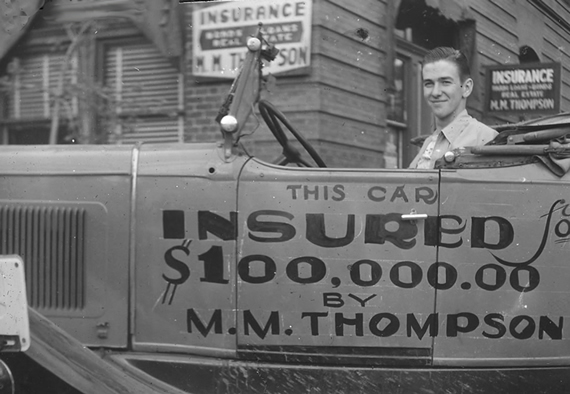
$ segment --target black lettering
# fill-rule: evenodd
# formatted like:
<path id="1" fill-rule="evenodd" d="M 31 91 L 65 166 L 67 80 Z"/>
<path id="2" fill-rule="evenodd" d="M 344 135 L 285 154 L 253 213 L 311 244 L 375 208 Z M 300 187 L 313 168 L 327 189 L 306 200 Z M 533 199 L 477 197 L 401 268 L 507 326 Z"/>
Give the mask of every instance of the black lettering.
<path id="1" fill-rule="evenodd" d="M 287 9 L 291 8 L 292 5 L 289 3 L 287 3 L 283 5 L 282 11 L 282 15 L 285 17 L 287 17 L 291 15 L 291 11 Z"/>
<path id="2" fill-rule="evenodd" d="M 326 317 L 328 316 L 328 312 L 303 312 L 301 316 L 302 318 L 309 317 L 310 321 L 311 335 L 316 336 L 320 335 L 319 334 L 319 327 L 318 318 L 321 317 Z"/>
<path id="3" fill-rule="evenodd" d="M 384 214 L 366 214 L 365 237 L 364 244 L 383 244 L 387 241 L 402 249 L 410 249 L 415 246 L 416 242 L 414 238 L 417 234 L 418 230 L 416 224 L 411 222 L 401 220 L 401 214 L 396 213 Z M 387 224 L 393 222 L 398 223 L 398 228 L 394 231 L 386 230 Z"/>
<path id="4" fill-rule="evenodd" d="M 509 330 L 512 336 L 517 339 L 528 339 L 532 337 L 536 328 L 536 325 L 534 321 L 531 317 L 524 315 L 516 316 L 510 321 Z M 522 323 L 526 321 L 526 326 L 519 331 L 517 330 Z"/>
<path id="5" fill-rule="evenodd" d="M 409 201 L 407 196 L 404 191 L 405 185 L 401 185 L 403 186 L 398 186 L 392 195 L 391 199 L 390 200 L 392 203 L 397 198 L 403 199 L 406 203 Z"/>
<path id="6" fill-rule="evenodd" d="M 297 191 L 301 189 L 302 185 L 288 185 L 286 189 L 292 191 L 292 199 L 295 200 L 297 199 Z"/>
<path id="7" fill-rule="evenodd" d="M 162 212 L 163 226 L 163 239 L 185 239 L 185 218 L 184 211 L 180 210 L 165 210 Z"/>
<path id="8" fill-rule="evenodd" d="M 189 249 L 185 246 L 181 245 L 176 246 L 172 247 L 165 252 L 164 258 L 167 265 L 179 273 L 179 278 L 173 278 L 167 277 L 164 273 L 162 276 L 167 282 L 171 284 L 178 285 L 183 283 L 189 278 L 190 274 L 190 270 L 187 264 L 178 259 L 173 256 L 173 251 L 179 250 L 184 252 L 188 257 L 190 253 Z"/>
<path id="9" fill-rule="evenodd" d="M 321 260 L 315 257 L 305 256 L 306 257 L 295 258 L 287 265 L 286 269 L 286 273 L 289 278 L 293 281 L 297 283 L 304 284 L 308 284 L 317 283 L 325 277 L 326 273 L 326 267 L 325 263 Z M 309 277 L 303 278 L 299 275 L 300 271 L 299 266 L 301 264 L 309 264 L 311 273 Z"/>
<path id="10" fill-rule="evenodd" d="M 372 317 L 369 323 L 369 328 L 372 334 L 379 337 L 388 337 L 393 335 L 399 330 L 400 324 L 398 318 L 394 315 L 390 313 L 379 313 Z M 384 319 L 388 320 L 388 324 L 381 330 L 381 324 Z"/>
<path id="11" fill-rule="evenodd" d="M 305 2 L 297 2 L 295 6 L 295 15 L 297 16 L 301 16 L 305 15 Z"/>
<path id="12" fill-rule="evenodd" d="M 259 20 L 264 19 L 265 17 L 265 7 L 257 7 L 256 19 Z"/>
<path id="13" fill-rule="evenodd" d="M 353 294 L 349 293 L 348 296 L 353 299 L 360 303 L 361 308 L 362 307 L 365 307 L 366 302 L 376 297 L 378 295 L 374 294 L 371 295 L 365 299 L 361 299 L 361 298 Z"/>
<path id="14" fill-rule="evenodd" d="M 497 334 L 486 333 L 488 332 L 483 331 L 482 335 L 488 338 L 492 339 L 496 339 L 500 338 L 504 336 L 507 330 L 503 323 L 504 321 L 504 315 L 497 313 L 493 313 L 485 316 L 484 318 L 484 322 L 491 327 L 497 330 Z"/>
<path id="15" fill-rule="evenodd" d="M 204 58 L 203 56 L 199 56 L 194 60 L 196 61 L 195 66 L 195 71 L 202 72 L 206 71 L 205 70 L 204 62 Z"/>
<path id="16" fill-rule="evenodd" d="M 444 234 L 454 235 L 462 233 L 466 227 L 465 223 L 462 227 L 463 219 L 456 215 L 442 215 L 439 217 L 433 217 L 431 216 L 426 220 L 424 230 L 425 244 L 429 246 L 439 246 L 449 248 L 457 248 L 461 246 L 463 242 L 462 236 L 455 243 L 446 243 L 442 241 L 443 235 Z M 447 223 L 447 220 L 454 221 L 461 227 L 455 228 L 448 228 L 444 227 L 444 223 Z"/>
<path id="17" fill-rule="evenodd" d="M 441 237 L 440 231 L 440 227 L 439 223 L 440 221 L 438 216 L 428 216 L 424 222 L 424 245 L 429 246 L 436 246 L 439 244 Z"/>
<path id="18" fill-rule="evenodd" d="M 243 310 L 244 331 L 244 335 L 250 335 L 249 329 L 251 328 L 259 338 L 264 339 L 271 329 L 271 335 L 279 335 L 280 331 L 279 326 L 279 311 L 272 311 L 268 320 L 267 321 L 266 325 L 262 328 L 253 315 L 250 310 Z"/>
<path id="19" fill-rule="evenodd" d="M 214 310 L 211 318 L 206 327 L 200 318 L 194 310 L 195 309 L 187 309 L 187 332 L 192 334 L 192 329 L 193 325 L 196 327 L 202 336 L 206 337 L 214 327 L 214 333 L 218 334 L 222 334 L 222 311 L 219 309 Z"/>
<path id="20" fill-rule="evenodd" d="M 390 273 L 390 278 L 392 283 L 398 287 L 408 289 L 416 287 L 421 281 L 423 276 L 423 273 L 419 265 L 413 262 L 409 261 L 404 261 L 396 264 L 391 268 Z M 404 266 L 410 269 L 411 278 L 410 282 L 402 282 L 402 276 L 401 271 Z"/>
<path id="21" fill-rule="evenodd" d="M 364 287 L 373 286 L 379 282 L 382 276 L 382 269 L 380 265 L 376 262 L 371 260 L 360 260 L 349 267 L 350 275 L 352 282 L 357 285 Z M 361 266 L 370 266 L 370 280 L 366 280 L 362 279 Z"/>
<path id="22" fill-rule="evenodd" d="M 306 239 L 313 244 L 326 248 L 342 247 L 348 245 L 354 240 L 355 230 L 355 216 L 352 214 L 347 215 L 346 233 L 344 237 L 338 238 L 331 238 L 326 235 L 325 222 L 325 218 L 324 214 L 306 214 Z"/>
<path id="23" fill-rule="evenodd" d="M 314 200 L 318 200 L 319 198 L 319 188 L 318 186 L 314 186 L 314 189 L 312 190 L 308 188 L 310 187 L 305 185 L 303 188 L 304 194 L 304 199 L 307 200 L 309 199 L 309 196 L 314 196 Z"/>
<path id="24" fill-rule="evenodd" d="M 437 200 L 437 192 L 430 188 L 431 187 L 423 186 L 425 187 L 420 187 L 416 188 L 415 193 L 415 201 L 418 202 L 423 201 L 427 204 L 429 205 L 434 204 Z"/>
<path id="25" fill-rule="evenodd" d="M 477 271 L 475 277 L 475 281 L 478 286 L 482 289 L 489 291 L 494 291 L 500 289 L 504 284 L 506 280 L 506 273 L 505 269 L 498 265 L 494 264 L 487 264 L 480 267 Z M 490 270 L 495 272 L 495 276 L 494 283 L 486 283 L 484 279 L 485 279 L 485 272 Z"/>
<path id="26" fill-rule="evenodd" d="M 217 13 L 213 12 L 208 12 L 208 24 L 215 23 L 217 23 Z"/>
<path id="27" fill-rule="evenodd" d="M 220 14 L 221 18 L 221 23 L 225 23 L 228 22 L 229 18 L 228 14 L 228 10 L 226 9 L 227 10 L 222 10 Z"/>
<path id="28" fill-rule="evenodd" d="M 548 316 L 540 316 L 539 323 L 539 339 L 543 339 L 545 332 L 552 340 L 561 340 L 562 338 L 563 321 L 563 317 L 559 317 L 557 326 Z"/>
<path id="29" fill-rule="evenodd" d="M 409 313 L 406 320 L 407 322 L 406 333 L 407 331 L 407 337 L 412 337 L 412 330 L 417 336 L 420 341 L 429 330 L 430 337 L 436 337 L 438 334 L 439 322 L 438 317 L 438 313 L 431 313 L 425 321 L 424 326 L 420 326 L 420 324 L 413 313 Z"/>
<path id="30" fill-rule="evenodd" d="M 568 237 L 570 234 L 570 221 L 567 219 L 561 219 L 563 220 L 559 221 L 555 227 L 555 232 L 558 237 Z M 562 226 L 563 224 L 565 228 L 563 232 L 562 227 Z"/>
<path id="31" fill-rule="evenodd" d="M 332 292 L 326 292 L 328 293 L 323 293 L 323 303 L 325 307 L 338 308 L 342 307 L 345 304 L 340 293 Z"/>
<path id="32" fill-rule="evenodd" d="M 276 265 L 273 259 L 267 256 L 261 255 L 250 255 L 242 258 L 238 264 L 238 273 L 240 278 L 244 281 L 248 283 L 257 284 L 266 283 L 270 281 L 275 277 L 276 273 Z M 264 274 L 263 276 L 252 276 L 250 272 L 251 270 L 250 263 L 255 261 L 262 262 L 264 269 L 263 268 Z"/>
<path id="33" fill-rule="evenodd" d="M 244 16 L 243 20 L 246 21 L 252 20 L 253 18 L 253 14 L 254 10 L 253 9 L 249 7 L 245 7 L 244 10 Z"/>
<path id="34" fill-rule="evenodd" d="M 436 262 L 429 267 L 427 274 L 428 283 L 436 289 L 441 290 L 446 290 L 451 288 L 456 283 L 458 275 L 457 270 L 451 265 L 447 263 L 443 262 Z M 445 272 L 445 282 L 439 283 L 439 269 L 442 268 Z"/>
<path id="35" fill-rule="evenodd" d="M 269 5 L 269 18 L 278 18 L 279 16 L 279 6 L 277 5 Z"/>
<path id="36" fill-rule="evenodd" d="M 368 190 L 368 198 L 372 201 L 376 202 L 380 202 L 385 200 L 385 197 L 386 189 L 380 186 L 374 186 Z M 377 195 L 377 191 L 379 191 L 384 195 L 379 196 Z"/>
<path id="37" fill-rule="evenodd" d="M 199 239 L 204 240 L 208 238 L 208 232 L 225 241 L 228 240 L 237 240 L 237 212 L 230 212 L 230 218 L 229 220 L 211 211 L 198 211 L 198 225 Z"/>
<path id="38" fill-rule="evenodd" d="M 233 10 L 232 11 L 232 18 L 233 22 L 237 22 L 241 20 L 240 19 L 241 8 L 237 8 Z"/>
<path id="39" fill-rule="evenodd" d="M 335 313 L 335 332 L 336 336 L 344 336 L 344 325 L 351 326 L 355 326 L 355 335 L 360 337 L 364 335 L 363 330 L 363 313 L 356 313 L 354 319 L 344 317 L 343 313 Z"/>
<path id="40" fill-rule="evenodd" d="M 198 256 L 199 260 L 204 263 L 204 277 L 199 279 L 202 282 L 215 283 L 222 284 L 226 284 L 230 281 L 228 279 L 224 279 L 224 261 L 223 250 L 221 246 L 216 245 L 211 247 L 208 251 Z"/>
<path id="41" fill-rule="evenodd" d="M 479 319 L 475 314 L 467 312 L 462 312 L 464 313 L 451 314 L 447 316 L 447 337 L 457 337 L 459 332 L 463 333 L 467 333 L 473 331 L 478 327 L 479 323 Z M 459 324 L 460 319 L 465 319 L 466 323 L 464 326 Z"/>
<path id="42" fill-rule="evenodd" d="M 249 234 L 249 238 L 255 241 L 264 243 L 273 242 L 285 242 L 290 240 L 295 237 L 296 231 L 294 227 L 288 223 L 267 221 L 258 221 L 258 217 L 263 216 L 271 216 L 282 217 L 291 220 L 295 217 L 291 214 L 283 211 L 271 210 L 260 210 L 262 211 L 257 211 L 250 214 L 247 220 L 248 229 L 253 232 L 272 233 L 276 233 L 281 235 L 274 237 L 261 237 L 254 235 L 250 232 Z"/>
<path id="43" fill-rule="evenodd" d="M 533 290 L 539 285 L 540 281 L 540 276 L 539 271 L 535 268 L 531 266 L 522 266 L 514 269 L 511 273 L 509 278 L 512 288 L 520 292 L 528 292 Z M 525 286 L 521 285 L 520 274 L 522 271 L 527 272 L 528 276 L 526 281 L 522 282 L 528 284 Z"/>
<path id="44" fill-rule="evenodd" d="M 344 186 L 342 185 L 337 185 L 333 186 L 333 192 L 336 194 L 332 196 L 332 200 L 337 201 L 343 201 L 345 198 Z"/>
<path id="45" fill-rule="evenodd" d="M 496 216 L 489 217 L 472 217 L 471 239 L 471 247 L 476 248 L 484 248 L 494 250 L 503 249 L 509 246 L 513 242 L 514 236 L 514 230 L 510 222 L 504 218 Z M 499 236 L 496 243 L 490 243 L 485 240 L 485 231 L 487 222 L 493 222 L 497 224 L 499 229 Z"/>
<path id="46" fill-rule="evenodd" d="M 212 66 L 212 70 L 215 71 L 220 71 L 222 70 L 221 61 L 221 55 L 214 55 L 212 60 L 213 60 Z"/>

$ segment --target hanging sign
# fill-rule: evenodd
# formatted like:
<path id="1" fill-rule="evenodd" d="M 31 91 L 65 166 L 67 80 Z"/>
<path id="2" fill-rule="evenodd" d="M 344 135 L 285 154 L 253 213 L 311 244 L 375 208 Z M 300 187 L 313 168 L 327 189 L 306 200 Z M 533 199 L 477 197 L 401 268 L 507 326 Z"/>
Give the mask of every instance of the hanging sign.
<path id="1" fill-rule="evenodd" d="M 236 2 L 226 2 L 213 6 L 194 10 L 193 15 L 193 51 L 192 68 L 194 76 L 234 78 L 247 52 L 246 44 L 249 37 L 255 35 L 261 22 L 264 39 L 279 48 L 279 53 L 275 60 L 264 68 L 264 74 L 273 74 L 303 68 L 310 66 L 312 1 L 277 0 L 265 1 L 248 0 Z"/>
<path id="2" fill-rule="evenodd" d="M 491 66 L 486 68 L 486 96 L 485 109 L 487 113 L 501 114 L 538 115 L 558 113 L 560 106 L 560 95 L 561 73 L 560 63 L 533 63 L 530 64 Z"/>

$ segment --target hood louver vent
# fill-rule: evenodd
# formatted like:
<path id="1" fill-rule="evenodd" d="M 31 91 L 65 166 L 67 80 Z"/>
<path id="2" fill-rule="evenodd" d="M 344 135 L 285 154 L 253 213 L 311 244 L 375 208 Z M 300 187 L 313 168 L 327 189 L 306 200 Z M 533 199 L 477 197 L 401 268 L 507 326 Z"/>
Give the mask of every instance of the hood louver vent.
<path id="1" fill-rule="evenodd" d="M 38 206 L 13 204 L 0 206 L 0 254 L 18 254 L 24 259 L 27 287 L 27 296 L 30 306 L 36 308 L 63 309 L 83 309 L 85 302 L 85 262 L 84 258 L 85 228 L 85 208 L 53 206 Z"/>

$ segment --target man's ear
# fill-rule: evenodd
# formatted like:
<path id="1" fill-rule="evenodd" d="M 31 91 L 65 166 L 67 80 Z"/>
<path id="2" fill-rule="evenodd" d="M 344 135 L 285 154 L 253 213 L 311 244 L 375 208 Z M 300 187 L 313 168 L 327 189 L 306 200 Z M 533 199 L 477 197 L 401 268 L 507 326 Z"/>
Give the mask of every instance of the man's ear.
<path id="1" fill-rule="evenodd" d="M 463 82 L 462 87 L 462 97 L 465 98 L 466 98 L 472 93 L 473 89 L 474 82 L 472 78 L 468 78 Z"/>

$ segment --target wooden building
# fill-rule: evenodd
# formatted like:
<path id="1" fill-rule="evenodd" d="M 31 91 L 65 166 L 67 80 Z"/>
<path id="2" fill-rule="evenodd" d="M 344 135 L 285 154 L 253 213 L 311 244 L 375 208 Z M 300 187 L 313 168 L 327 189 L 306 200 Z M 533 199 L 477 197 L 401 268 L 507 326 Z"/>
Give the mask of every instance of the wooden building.
<path id="1" fill-rule="evenodd" d="M 306 0 L 311 4 L 310 60 L 304 70 L 284 72 L 264 93 L 316 147 L 331 167 L 405 167 L 418 150 L 409 139 L 431 131 L 431 116 L 422 98 L 421 77 L 421 58 L 427 50 L 442 45 L 460 48 L 469 55 L 476 87 L 468 103 L 469 113 L 489 125 L 518 121 L 527 116 L 486 112 L 486 66 L 513 65 L 526 62 L 561 63 L 559 111 L 570 111 L 570 2 L 566 0 L 357 0 Z M 215 2 L 203 4 L 180 3 L 176 0 L 20 0 L 20 8 L 0 10 L 5 19 L 0 36 L 0 141 L 5 144 L 72 143 L 195 142 L 219 139 L 219 127 L 214 120 L 230 84 L 228 79 L 204 78 L 195 74 L 193 14 L 206 7 L 220 6 Z M 248 126 L 254 134 L 242 139 L 249 152 L 271 161 L 280 150 L 259 118 L 253 116 Z"/>

